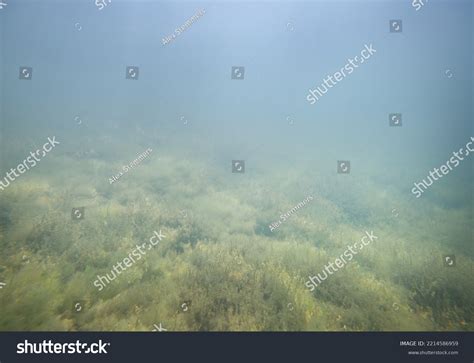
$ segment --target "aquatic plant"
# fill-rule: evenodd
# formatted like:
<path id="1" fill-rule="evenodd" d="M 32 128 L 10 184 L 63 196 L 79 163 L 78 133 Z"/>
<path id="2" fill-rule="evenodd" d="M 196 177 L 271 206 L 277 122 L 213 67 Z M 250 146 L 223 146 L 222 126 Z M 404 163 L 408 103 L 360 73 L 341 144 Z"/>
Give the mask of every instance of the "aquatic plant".
<path id="1" fill-rule="evenodd" d="M 372 198 L 365 192 L 362 180 L 342 186 L 341 182 L 325 181 L 312 171 L 309 176 L 288 165 L 288 177 L 275 174 L 271 183 L 256 176 L 240 182 L 220 174 L 213 163 L 206 166 L 214 182 L 199 175 L 204 165 L 198 160 L 179 160 L 160 151 L 160 158 L 152 158 L 111 187 L 107 178 L 116 165 L 105 166 L 103 160 L 85 156 L 79 159 L 53 157 L 41 167 L 63 167 L 73 162 L 78 172 L 71 185 L 62 185 L 62 171 L 53 177 L 45 172 L 25 177 L 0 196 L 0 243 L 4 252 L 0 272 L 9 283 L 0 296 L 0 306 L 5 313 L 0 318 L 0 330 L 150 330 L 161 321 L 168 330 L 332 330 L 350 331 L 371 330 L 473 330 L 473 290 L 468 277 L 473 265 L 468 232 L 471 218 L 466 206 L 456 204 L 447 209 L 428 199 L 416 205 L 404 199 L 397 188 L 385 189 L 376 178 L 368 181 L 378 197 Z M 375 230 L 380 237 L 311 293 L 304 282 L 361 236 L 365 229 Z M 100 292 L 93 284 L 98 275 L 104 275 L 134 247 L 146 242 L 155 229 L 163 229 L 167 237 Z M 314 200 L 274 232 L 267 226 L 290 206 L 303 199 L 315 180 Z M 451 269 L 442 266 L 441 255 L 456 253 L 458 265 Z M 71 220 L 71 207 L 85 206 L 86 217 L 79 221 Z M 80 313 L 74 308 L 79 301 L 82 307 Z M 96 153 L 103 155 L 100 145 Z"/>

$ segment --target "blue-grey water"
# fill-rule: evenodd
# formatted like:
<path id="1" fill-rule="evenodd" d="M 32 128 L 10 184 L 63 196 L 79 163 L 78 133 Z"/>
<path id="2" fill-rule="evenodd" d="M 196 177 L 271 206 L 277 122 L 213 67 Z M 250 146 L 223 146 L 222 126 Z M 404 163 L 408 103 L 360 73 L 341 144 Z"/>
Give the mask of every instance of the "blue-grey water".
<path id="1" fill-rule="evenodd" d="M 0 283 L 1 330 L 150 330 L 161 321 L 170 330 L 474 330 L 473 154 L 473 102 L 474 6 L 472 0 L 430 0 L 417 11 L 413 1 L 260 1 L 178 2 L 114 0 L 100 8 L 94 1 L 7 1 L 0 13 L 0 183 Z M 372 230 L 379 238 L 312 291 L 304 283 L 366 233 Z M 159 229 L 167 236 L 99 290 L 95 282 Z M 322 85 L 325 78 L 343 68 L 367 46 L 375 51 L 312 104 L 306 99 L 310 90 Z M 61 143 L 18 177 L 6 176 L 53 136 Z M 147 149 L 153 150 L 111 184 L 110 180 Z M 428 179 L 430 171 L 443 165 L 450 169 L 436 180 Z M 288 218 L 280 217 L 309 196 L 314 197 Z M 433 182 L 417 197 L 412 188 L 423 180 Z M 232 66 L 245 68 L 242 79 L 232 79 Z M 245 161 L 244 173 L 233 171 L 233 159 Z M 389 114 L 400 114 L 401 126 L 389 126 Z M 350 161 L 349 173 L 339 173 L 338 161 Z M 73 208 L 84 207 L 85 217 L 75 221 Z M 125 78 L 129 66 L 137 68 L 136 79 Z M 80 315 L 73 309 L 78 300 L 86 307 Z M 400 23 L 399 31 L 390 28 L 393 20 Z M 162 39 L 181 33 L 167 43 Z M 29 77 L 21 79 L 24 66 Z M 277 229 L 268 226 L 282 220 Z"/>

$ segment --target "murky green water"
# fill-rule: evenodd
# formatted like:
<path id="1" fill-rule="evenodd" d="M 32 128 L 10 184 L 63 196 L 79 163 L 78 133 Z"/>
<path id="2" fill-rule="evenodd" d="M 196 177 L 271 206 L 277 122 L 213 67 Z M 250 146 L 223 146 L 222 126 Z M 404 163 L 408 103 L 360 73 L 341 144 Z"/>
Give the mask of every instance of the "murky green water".
<path id="1" fill-rule="evenodd" d="M 409 2 L 290 2 L 198 3 L 127 2 L 115 1 L 100 9 L 91 1 L 69 3 L 18 1 L 0 10 L 1 111 L 0 116 L 0 278 L 0 330 L 152 330 L 161 325 L 168 330 L 289 330 L 293 331 L 474 330 L 473 165 L 468 145 L 473 134 L 473 4 L 467 1 L 430 2 L 417 12 Z M 369 231 L 378 237 L 330 274 L 311 292 L 306 283 Z M 369 44 L 377 51 L 326 91 L 312 106 L 306 94 L 349 63 Z M 435 168 L 451 166 L 417 198 L 412 189 Z M 402 32 L 389 32 L 392 19 L 402 20 Z M 397 114 L 401 127 L 390 126 L 390 114 Z M 174 31 L 175 37 L 163 43 Z"/>

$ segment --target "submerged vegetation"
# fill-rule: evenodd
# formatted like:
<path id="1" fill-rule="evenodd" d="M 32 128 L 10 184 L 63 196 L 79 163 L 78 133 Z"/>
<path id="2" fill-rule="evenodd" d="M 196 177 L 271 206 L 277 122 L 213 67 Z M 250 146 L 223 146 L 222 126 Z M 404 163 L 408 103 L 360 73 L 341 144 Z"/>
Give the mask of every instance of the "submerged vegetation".
<path id="1" fill-rule="evenodd" d="M 419 201 L 374 180 L 353 176 L 351 185 L 334 176 L 324 177 L 289 165 L 284 174 L 260 177 L 250 174 L 232 175 L 228 164 L 218 162 L 206 164 L 159 150 L 113 185 L 107 180 L 123 166 L 104 150 L 92 153 L 55 153 L 42 167 L 44 171 L 26 174 L 0 194 L 0 279 L 8 284 L 0 291 L 0 330 L 132 330 L 149 331 L 160 321 L 168 331 L 208 330 L 291 330 L 346 331 L 375 330 L 474 330 L 474 304 L 472 230 L 472 204 L 455 203 L 446 208 L 427 198 Z M 343 269 L 332 275 L 311 293 L 303 282 L 357 240 L 366 229 L 376 231 L 379 237 Z M 154 230 L 162 229 L 167 237 L 102 290 L 98 291 L 92 283 L 98 275 L 103 275 L 135 247 L 145 243 Z M 272 233 L 270 224 L 308 195 L 310 190 L 315 199 Z M 123 151 L 121 160 L 127 161 L 144 150 L 137 147 Z M 71 208 L 85 206 L 85 219 L 72 220 Z M 444 267 L 442 257 L 445 253 L 456 255 L 456 267 Z"/>

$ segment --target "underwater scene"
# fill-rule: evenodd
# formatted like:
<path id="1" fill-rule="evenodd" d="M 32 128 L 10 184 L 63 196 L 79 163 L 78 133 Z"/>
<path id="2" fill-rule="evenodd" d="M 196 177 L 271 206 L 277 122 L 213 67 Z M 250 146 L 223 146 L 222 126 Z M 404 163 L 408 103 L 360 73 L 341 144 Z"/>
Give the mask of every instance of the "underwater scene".
<path id="1" fill-rule="evenodd" d="M 474 3 L 470 0 L 316 1 L 216 1 L 212 2 L 89 0 L 3 0 L 0 11 L 0 331 L 474 331 L 473 108 Z"/>

